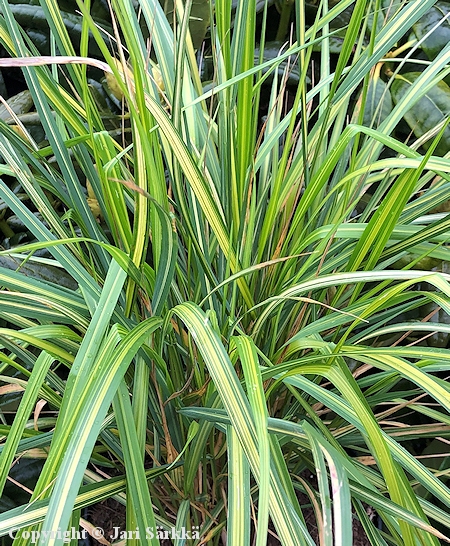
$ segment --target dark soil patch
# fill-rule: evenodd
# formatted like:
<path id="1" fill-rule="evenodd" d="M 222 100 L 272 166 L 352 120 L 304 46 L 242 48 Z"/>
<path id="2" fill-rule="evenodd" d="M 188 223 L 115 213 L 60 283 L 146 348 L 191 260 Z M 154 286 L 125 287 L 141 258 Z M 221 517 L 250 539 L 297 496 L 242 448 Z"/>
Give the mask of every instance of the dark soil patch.
<path id="1" fill-rule="evenodd" d="M 109 499 L 89 509 L 86 515 L 89 522 L 105 531 L 105 537 L 114 536 L 114 528 L 117 527 L 125 531 L 126 527 L 126 520 L 125 507 L 113 499 Z M 308 530 L 316 545 L 320 545 L 319 538 L 319 534 L 314 510 L 310 508 L 305 508 L 303 512 Z M 353 546 L 370 546 L 370 543 L 361 524 L 358 520 L 353 519 Z M 268 546 L 279 546 L 281 543 L 276 536 L 272 527 L 267 543 Z M 88 546 L 101 546 L 101 542 L 91 538 Z M 161 546 L 172 546 L 172 540 L 160 540 Z M 299 499 L 301 503 L 305 505 L 308 501 L 307 497 Z"/>

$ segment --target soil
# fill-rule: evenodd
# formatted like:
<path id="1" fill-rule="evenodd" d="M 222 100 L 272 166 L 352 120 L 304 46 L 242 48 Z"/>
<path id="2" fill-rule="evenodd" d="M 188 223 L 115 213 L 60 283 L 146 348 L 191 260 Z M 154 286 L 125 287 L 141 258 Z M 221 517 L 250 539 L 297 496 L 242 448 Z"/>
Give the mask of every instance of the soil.
<path id="1" fill-rule="evenodd" d="M 105 536 L 110 536 L 113 532 L 114 527 L 126 528 L 126 524 L 125 507 L 112 499 L 109 499 L 93 507 L 87 512 L 86 517 L 90 523 L 105 530 Z M 315 515 L 313 509 L 305 509 L 303 512 L 308 530 L 316 545 L 320 545 L 317 525 Z M 353 525 L 353 546 L 370 546 L 370 543 L 361 524 L 354 518 Z M 272 526 L 267 542 L 267 546 L 279 546 L 281 543 L 276 536 Z M 89 542 L 86 546 L 101 546 L 101 543 L 91 538 Z M 172 546 L 171 540 L 160 540 L 161 546 Z M 302 499 L 300 495 L 299 501 L 304 504 L 308 502 L 307 498 Z"/>

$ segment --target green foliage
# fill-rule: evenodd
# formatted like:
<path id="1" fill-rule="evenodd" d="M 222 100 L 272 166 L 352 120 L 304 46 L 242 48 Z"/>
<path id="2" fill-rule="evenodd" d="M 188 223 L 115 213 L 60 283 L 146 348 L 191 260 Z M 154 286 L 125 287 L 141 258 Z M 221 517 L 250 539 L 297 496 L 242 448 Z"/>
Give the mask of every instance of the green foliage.
<path id="1" fill-rule="evenodd" d="M 444 445 L 450 436 L 448 384 L 450 288 L 447 270 L 449 233 L 448 84 L 450 46 L 429 45 L 427 31 L 444 32 L 436 12 L 447 3 L 424 0 L 392 3 L 344 0 L 322 4 L 217 1 L 201 17 L 202 31 L 193 29 L 199 2 L 178 3 L 175 13 L 158 1 L 111 0 L 112 14 L 79 1 L 76 41 L 66 19 L 67 4 L 43 0 L 36 11 L 48 26 L 49 59 L 24 31 L 17 5 L 0 0 L 0 42 L 11 58 L 0 60 L 1 67 L 21 66 L 25 92 L 10 99 L 0 114 L 0 225 L 5 249 L 0 254 L 0 378 L 4 385 L 0 404 L 15 404 L 15 419 L 1 415 L 0 488 L 9 500 L 7 485 L 11 464 L 19 458 L 41 459 L 43 466 L 28 498 L 15 507 L 6 502 L 0 518 L 0 535 L 15 529 L 45 532 L 84 525 L 80 510 L 110 497 L 124 505 L 128 530 L 149 527 L 199 529 L 191 544 L 265 544 L 271 531 L 289 546 L 351 544 L 355 519 L 373 545 L 435 546 L 448 537 L 450 497 Z M 292 41 L 277 56 L 264 34 L 277 7 L 280 17 L 276 39 L 282 39 L 295 14 Z M 318 540 L 305 522 L 312 505 L 319 531 Z M 142 534 L 128 544 L 158 544 L 159 539 Z M 63 545 L 63 538 L 43 535 L 39 544 Z M 196 52 L 208 21 L 212 21 L 204 50 Z M 112 39 L 106 39 L 99 20 L 108 17 Z M 18 533 L 13 546 L 30 544 L 31 539 Z M 425 62 L 413 55 L 420 46 L 430 58 Z M 204 76 L 202 57 L 212 64 L 211 74 Z M 376 510 L 375 522 L 366 507 Z"/>
<path id="2" fill-rule="evenodd" d="M 370 127 L 373 126 L 377 127 L 388 117 L 393 107 L 391 93 L 386 83 L 380 78 L 378 73 L 378 77 L 371 78 L 368 86 L 363 121 L 363 125 Z"/>
<path id="3" fill-rule="evenodd" d="M 417 138 L 423 137 L 425 135 L 432 137 L 434 129 L 439 128 L 440 124 L 446 119 L 450 105 L 450 88 L 444 81 L 438 81 L 429 91 L 416 102 L 412 104 L 410 109 L 404 114 L 404 118 Z M 392 84 L 391 89 L 392 97 L 395 103 L 399 103 L 409 90 L 411 86 L 421 75 L 421 73 L 408 73 L 398 76 Z M 450 129 L 447 128 L 436 147 L 436 155 L 445 155 L 450 149 Z M 428 148 L 427 142 L 423 141 L 423 145 Z"/>
<path id="4" fill-rule="evenodd" d="M 210 9 L 209 0 L 191 0 L 189 8 L 189 31 L 194 48 L 199 48 L 201 45 L 206 35 L 210 22 Z M 176 16 L 174 12 L 174 4 L 173 0 L 159 0 L 162 6 L 169 22 L 176 21 Z"/>
<path id="5" fill-rule="evenodd" d="M 437 56 L 448 43 L 450 36 L 450 25 L 448 19 L 450 12 L 450 6 L 448 2 L 444 2 L 438 1 L 422 18 L 413 25 L 413 31 L 418 40 L 421 40 L 421 47 L 431 61 Z"/>

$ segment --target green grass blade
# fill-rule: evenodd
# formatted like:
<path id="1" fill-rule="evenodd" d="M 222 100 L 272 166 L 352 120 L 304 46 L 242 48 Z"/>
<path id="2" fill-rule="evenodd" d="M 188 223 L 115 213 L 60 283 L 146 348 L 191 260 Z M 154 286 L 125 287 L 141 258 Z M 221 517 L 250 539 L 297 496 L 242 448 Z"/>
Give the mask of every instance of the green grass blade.
<path id="1" fill-rule="evenodd" d="M 28 379 L 26 389 L 23 395 L 13 423 L 2 449 L 0 456 L 0 466 L 1 470 L 0 479 L 0 491 L 3 491 L 11 465 L 23 433 L 24 428 L 29 416 L 32 411 L 49 369 L 54 360 L 54 358 L 48 354 L 42 352 L 36 361 L 31 374 Z"/>
<path id="2" fill-rule="evenodd" d="M 119 432 L 124 450 L 125 466 L 127 473 L 128 484 L 127 491 L 131 498 L 132 502 L 131 506 L 139 529 L 143 530 L 149 527 L 156 529 L 156 523 L 151 500 L 148 488 L 141 454 L 142 450 L 139 444 L 134 423 L 132 408 L 128 391 L 123 381 L 120 385 L 115 398 L 113 402 L 113 406 Z M 147 544 L 158 545 L 159 541 L 156 537 L 152 538 L 147 538 L 147 534 L 142 533 L 140 538 L 141 544 Z"/>
<path id="3" fill-rule="evenodd" d="M 258 444 L 259 465 L 260 471 L 257 530 L 256 541 L 256 546 L 261 546 L 265 545 L 267 540 L 269 509 L 270 469 L 270 446 L 267 428 L 267 424 L 268 414 L 256 349 L 251 338 L 241 336 L 232 338 L 233 345 L 235 344 L 243 368 L 247 392 L 254 420 Z"/>
<path id="4" fill-rule="evenodd" d="M 248 544 L 250 540 L 250 469 L 243 450 L 233 426 L 227 426 L 227 451 L 229 468 L 228 481 L 228 511 L 227 534 L 227 545 L 232 546 L 243 546 Z"/>

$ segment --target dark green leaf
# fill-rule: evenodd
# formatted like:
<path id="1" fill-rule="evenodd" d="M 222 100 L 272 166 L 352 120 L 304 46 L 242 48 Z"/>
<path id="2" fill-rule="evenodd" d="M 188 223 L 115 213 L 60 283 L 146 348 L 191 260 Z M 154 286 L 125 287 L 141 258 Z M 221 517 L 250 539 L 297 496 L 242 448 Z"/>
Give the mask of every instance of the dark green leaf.
<path id="1" fill-rule="evenodd" d="M 430 89 L 427 94 L 422 97 L 410 107 L 403 117 L 417 138 L 419 138 L 431 130 L 432 130 L 447 117 L 450 109 L 450 87 L 442 81 Z M 399 102 L 410 87 L 422 73 L 412 72 L 397 77 L 393 83 L 391 89 L 392 97 L 395 103 Z M 448 152 L 450 148 L 450 128 L 447 127 L 442 138 L 434 153 L 441 156 Z M 423 147 L 428 148 L 427 143 Z"/>
<path id="2" fill-rule="evenodd" d="M 41 6 L 32 5 L 28 3 L 10 5 L 10 8 L 17 22 L 25 29 L 30 29 L 30 34 L 33 39 L 34 32 L 39 37 L 39 41 L 35 44 L 43 54 L 50 54 L 49 42 L 46 44 L 42 44 L 42 38 L 49 33 L 49 25 L 44 11 Z M 82 17 L 74 13 L 61 11 L 61 16 L 67 29 L 69 35 L 74 44 L 79 44 L 81 35 L 82 23 Z M 113 33 L 112 27 L 107 21 L 97 21 L 106 32 Z M 100 51 L 93 39 L 90 43 L 92 54 L 99 55 Z"/>
<path id="3" fill-rule="evenodd" d="M 207 30 L 210 24 L 210 11 L 209 0 L 193 0 L 190 15 L 189 28 L 194 48 L 198 49 L 204 40 Z M 167 16 L 168 21 L 172 24 L 174 15 L 173 14 L 173 10 L 174 4 L 173 0 L 160 0 L 161 5 L 162 5 Z"/>
<path id="4" fill-rule="evenodd" d="M 368 21 L 368 31 L 372 31 L 373 26 L 376 19 L 376 26 L 377 32 L 380 32 L 390 19 L 392 19 L 398 11 L 405 3 L 400 0 L 381 0 L 380 4 L 380 8 L 378 12 L 372 11 L 369 12 L 367 17 Z M 376 4 L 375 1 L 372 5 L 372 10 Z"/>
<path id="5" fill-rule="evenodd" d="M 363 123 L 366 126 L 371 126 L 378 127 L 389 115 L 393 107 L 391 94 L 385 82 L 378 77 L 370 80 L 366 100 L 364 112 Z"/>
<path id="6" fill-rule="evenodd" d="M 343 41 L 344 40 L 343 36 L 338 35 L 334 35 L 329 37 L 329 49 L 330 53 L 334 54 L 338 54 L 341 52 Z M 320 42 L 313 46 L 313 50 L 316 51 L 321 51 L 322 47 L 322 43 Z"/>
<path id="7" fill-rule="evenodd" d="M 32 108 L 33 104 L 33 100 L 29 91 L 25 90 L 10 98 L 7 102 L 8 108 L 4 105 L 0 105 L 0 119 L 5 121 L 11 118 L 11 111 L 18 115 L 28 112 Z"/>
<path id="8" fill-rule="evenodd" d="M 428 32 L 432 31 L 422 44 L 421 47 L 431 61 L 433 60 L 450 41 L 450 23 L 448 18 L 450 14 L 450 3 L 439 1 L 413 26 L 413 31 L 418 40 L 422 39 Z"/>
<path id="9" fill-rule="evenodd" d="M 25 264 L 22 264 L 23 260 L 6 256 L 0 256 L 0 265 L 8 269 L 15 270 L 19 270 L 27 276 L 48 282 L 74 290 L 78 289 L 78 285 L 66 270 L 49 265 L 30 261 Z"/>
<path id="10" fill-rule="evenodd" d="M 288 70 L 288 79 L 287 81 L 288 85 L 298 86 L 300 79 L 300 70 L 297 62 L 297 55 L 291 55 L 284 60 L 279 64 L 277 69 L 279 77 L 283 77 L 285 71 Z M 266 62 L 275 59 L 287 51 L 284 43 L 277 41 L 265 42 L 263 54 L 262 62 Z M 254 50 L 254 55 L 255 65 L 259 64 L 260 54 L 260 48 L 258 45 Z M 264 74 L 269 71 L 273 71 L 273 67 L 263 69 L 262 73 Z M 307 75 L 306 79 L 307 83 L 311 83 L 311 79 Z M 320 43 L 317 44 L 320 51 Z M 334 38 L 333 35 L 330 39 Z"/>

